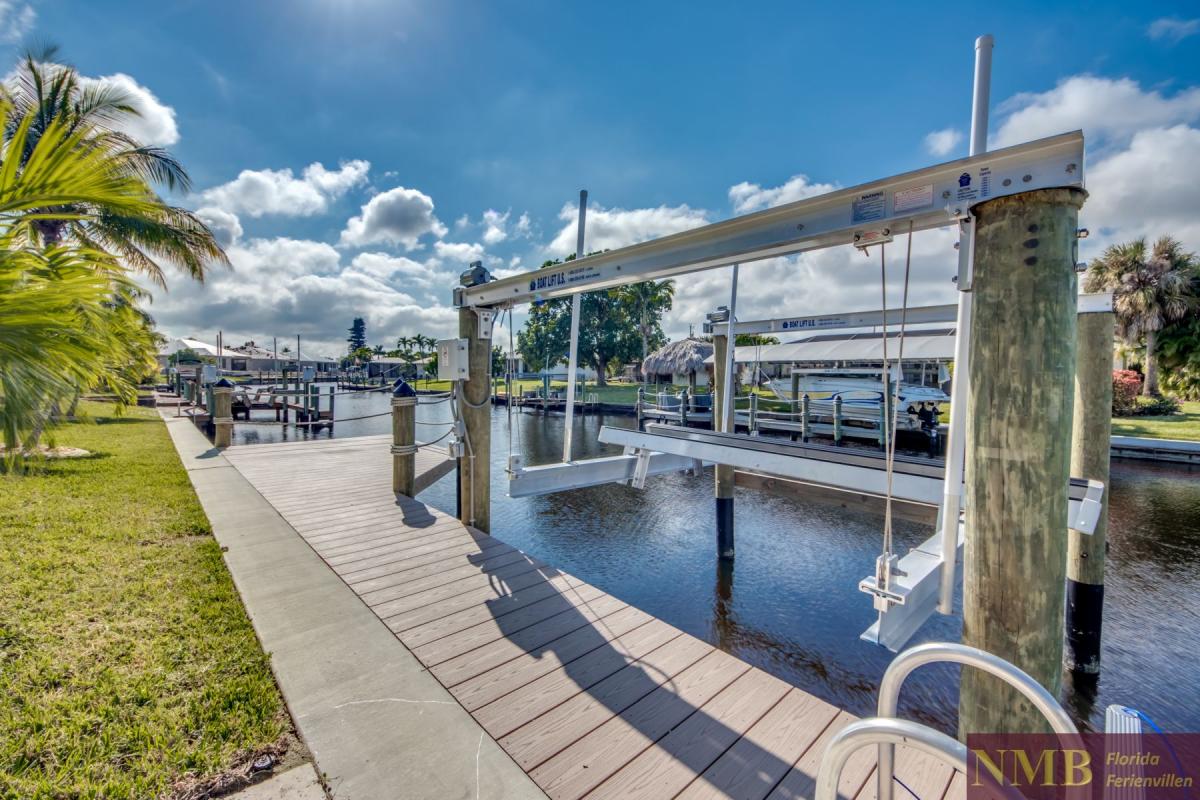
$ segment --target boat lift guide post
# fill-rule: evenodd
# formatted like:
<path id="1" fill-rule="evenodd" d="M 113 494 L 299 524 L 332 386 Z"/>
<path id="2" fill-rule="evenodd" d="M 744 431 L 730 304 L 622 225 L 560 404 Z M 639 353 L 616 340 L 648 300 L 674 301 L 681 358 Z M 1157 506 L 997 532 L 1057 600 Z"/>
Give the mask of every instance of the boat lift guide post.
<path id="1" fill-rule="evenodd" d="M 578 362 L 578 343 L 581 312 L 581 294 L 575 294 L 572 298 L 566 399 L 565 404 L 565 418 L 562 462 L 566 463 L 572 461 L 572 447 L 573 441 L 575 396 Z M 579 199 L 577 235 L 576 260 L 584 258 L 586 211 L 588 194 L 586 190 L 581 190 Z M 549 401 L 548 391 L 544 400 Z M 550 365 L 546 364 L 547 372 Z"/>

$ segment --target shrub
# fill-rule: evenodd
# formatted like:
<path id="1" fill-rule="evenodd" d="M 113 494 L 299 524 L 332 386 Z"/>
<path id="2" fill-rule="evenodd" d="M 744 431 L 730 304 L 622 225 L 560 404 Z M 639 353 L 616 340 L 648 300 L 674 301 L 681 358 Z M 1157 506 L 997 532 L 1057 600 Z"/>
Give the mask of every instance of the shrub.
<path id="1" fill-rule="evenodd" d="M 1130 370 L 1113 370 L 1113 414 L 1119 416 L 1138 414 L 1138 397 L 1141 390 L 1142 378 L 1137 372 Z"/>
<path id="2" fill-rule="evenodd" d="M 1140 416 L 1166 416 L 1179 413 L 1181 409 L 1180 401 L 1175 397 L 1161 395 L 1152 397 L 1136 397 L 1134 414 Z"/>

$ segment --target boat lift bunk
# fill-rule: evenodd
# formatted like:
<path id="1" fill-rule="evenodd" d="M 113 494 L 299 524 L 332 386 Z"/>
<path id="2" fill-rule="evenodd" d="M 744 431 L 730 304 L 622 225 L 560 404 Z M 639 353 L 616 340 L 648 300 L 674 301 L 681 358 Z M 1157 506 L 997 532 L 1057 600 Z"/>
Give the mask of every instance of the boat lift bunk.
<path id="1" fill-rule="evenodd" d="M 956 225 L 967 237 L 974 230 L 970 207 L 979 202 L 1038 189 L 1083 187 L 1083 135 L 1076 131 L 984 153 L 787 204 L 623 248 L 588 256 L 557 266 L 497 280 L 472 280 L 455 290 L 455 306 L 493 317 L 499 309 L 649 280 L 659 280 L 717 267 L 734 266 L 741 263 L 847 244 L 862 248 L 890 243 L 896 231 L 912 232 Z M 600 459 L 574 461 L 565 452 L 563 463 L 522 469 L 519 456 L 510 455 L 510 495 L 525 496 L 620 481 L 641 485 L 649 474 L 698 468 L 705 459 L 746 469 L 762 469 L 761 462 L 773 451 L 771 473 L 797 476 L 859 492 L 886 493 L 885 468 L 846 463 L 836 466 L 834 457 L 813 447 L 698 431 L 667 430 L 653 425 L 645 434 L 605 428 L 601 439 L 621 444 L 619 437 L 642 436 L 637 441 L 626 440 L 626 454 Z M 916 595 L 928 585 L 935 598 L 944 600 L 947 588 L 914 573 L 905 578 L 896 574 L 887 591 L 861 586 L 872 594 L 881 618 L 880 643 L 894 641 L 888 631 L 917 627 L 926 617 L 919 614 Z M 935 476 L 896 472 L 891 496 L 920 498 L 934 506 L 942 499 L 942 482 Z M 960 249 L 960 291 L 969 280 L 970 247 Z M 1100 491 L 1103 487 L 1088 485 L 1072 513 L 1083 521 L 1087 490 Z M 679 435 L 733 438 L 690 442 Z M 892 555 L 887 568 L 904 569 Z M 933 560 L 947 564 L 940 546 Z M 893 627 L 887 619 L 912 618 Z M 837 459 L 853 459 L 852 455 L 838 452 Z"/>

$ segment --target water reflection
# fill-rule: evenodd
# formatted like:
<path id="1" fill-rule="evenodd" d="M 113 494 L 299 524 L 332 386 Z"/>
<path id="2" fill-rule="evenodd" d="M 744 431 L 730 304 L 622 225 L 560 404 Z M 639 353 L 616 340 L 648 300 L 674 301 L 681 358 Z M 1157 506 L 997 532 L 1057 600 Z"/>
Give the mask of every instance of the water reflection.
<path id="1" fill-rule="evenodd" d="M 676 474 L 651 478 L 643 491 L 613 484 L 535 498 L 508 498 L 505 472 L 508 437 L 530 465 L 561 458 L 563 417 L 514 413 L 511 428 L 505 408 L 493 414 L 493 529 L 499 538 L 854 714 L 872 714 L 878 685 L 892 654 L 857 638 L 875 618 L 869 600 L 856 586 L 871 569 L 881 544 L 882 518 L 869 511 L 742 487 L 736 492 L 737 559 L 724 567 L 715 556 L 712 470 L 698 477 Z M 1102 728 L 1105 707 L 1113 702 L 1137 705 L 1165 729 L 1200 730 L 1200 671 L 1194 667 L 1200 654 L 1200 474 L 1196 468 L 1114 461 L 1102 675 L 1090 684 L 1066 680 L 1065 703 L 1081 721 Z M 956 667 L 933 666 L 917 672 L 905 686 L 901 714 L 949 728 L 957 710 Z M 575 423 L 576 458 L 616 452 L 596 441 L 600 424 L 633 427 L 632 417 L 584 417 Z M 917 641 L 960 639 L 961 617 L 934 616 Z M 422 494 L 421 499 L 439 508 L 454 510 L 454 476 L 449 476 Z M 338 417 L 387 410 L 387 396 L 338 403 Z M 895 536 L 903 549 L 928 537 L 932 526 L 899 520 Z M 385 418 L 337 425 L 337 437 L 388 432 Z M 449 419 L 443 404 L 419 406 L 418 419 L 434 424 Z M 420 427 L 420 439 L 436 438 L 445 428 Z"/>

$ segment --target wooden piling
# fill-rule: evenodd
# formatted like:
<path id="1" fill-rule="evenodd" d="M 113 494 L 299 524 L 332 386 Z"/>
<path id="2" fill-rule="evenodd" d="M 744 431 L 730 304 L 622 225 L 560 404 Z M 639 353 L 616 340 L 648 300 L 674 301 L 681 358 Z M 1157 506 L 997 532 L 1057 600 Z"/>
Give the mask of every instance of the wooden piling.
<path id="1" fill-rule="evenodd" d="M 1077 674 L 1096 675 L 1100 672 L 1100 654 L 1108 509 L 1112 390 L 1112 351 L 1114 336 L 1114 314 L 1110 310 L 1079 314 L 1078 318 L 1077 345 L 1071 459 L 1071 475 L 1105 483 L 1100 515 L 1093 533 L 1088 536 L 1072 529 L 1068 533 L 1066 604 L 1066 633 L 1064 665 Z"/>
<path id="2" fill-rule="evenodd" d="M 457 408 L 465 426 L 468 445 L 467 451 L 459 461 L 459 497 L 460 519 L 485 533 L 490 532 L 490 453 L 491 416 L 489 368 L 491 359 L 491 340 L 480 338 L 477 314 L 470 308 L 461 308 L 459 312 L 459 336 L 468 340 L 468 359 L 469 379 L 458 384 Z"/>
<path id="3" fill-rule="evenodd" d="M 415 458 L 417 451 L 415 432 L 415 415 L 418 399 L 416 393 L 409 384 L 403 381 L 398 381 L 391 401 L 393 442 L 391 448 L 393 472 L 393 492 L 411 497 L 415 496 Z"/>
<path id="4" fill-rule="evenodd" d="M 975 207 L 974 304 L 967 380 L 969 417 L 966 445 L 966 549 L 964 561 L 964 619 L 962 641 L 1012 662 L 1057 695 L 1061 687 L 1067 540 L 1066 531 L 1075 361 L 1076 295 L 1075 267 L 1077 216 L 1086 193 L 1071 189 L 1047 189 L 991 200 Z M 963 670 L 960 700 L 960 737 L 970 733 L 1049 731 L 1046 721 L 1022 696 L 995 678 L 975 670 Z"/>
<path id="5" fill-rule="evenodd" d="M 734 514 L 734 468 L 728 465 L 718 464 L 714 466 L 715 482 L 715 500 L 718 559 L 732 559 L 735 553 Z M 726 431 L 723 387 L 728 377 L 726 373 L 726 349 L 728 345 L 728 336 L 713 335 L 714 348 L 713 367 L 714 380 L 712 389 L 713 427 L 714 431 Z M 731 413 L 728 429 L 732 431 L 735 427 Z"/>
<path id="6" fill-rule="evenodd" d="M 227 379 L 222 378 L 212 387 L 213 407 L 209 410 L 212 416 L 214 428 L 214 445 L 218 448 L 228 448 L 232 443 L 233 423 L 232 412 L 232 400 L 233 386 Z"/>

